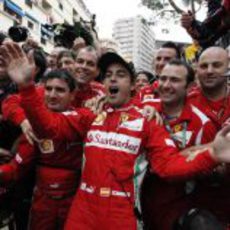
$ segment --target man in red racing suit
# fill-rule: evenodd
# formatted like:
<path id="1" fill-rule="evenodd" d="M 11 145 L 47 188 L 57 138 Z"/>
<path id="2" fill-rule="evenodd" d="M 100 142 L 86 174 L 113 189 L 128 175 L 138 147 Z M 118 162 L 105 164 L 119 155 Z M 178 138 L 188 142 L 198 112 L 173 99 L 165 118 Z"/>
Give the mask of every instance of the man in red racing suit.
<path id="1" fill-rule="evenodd" d="M 80 181 L 82 153 L 82 142 L 78 142 L 68 141 L 64 139 L 53 137 L 49 137 L 41 140 L 33 146 L 29 144 L 25 137 L 22 137 L 19 143 L 16 156 L 14 158 L 10 163 L 0 166 L 0 179 L 1 183 L 8 184 L 13 181 L 19 180 L 28 173 L 30 168 L 34 166 L 36 167 L 36 180 L 30 218 L 29 229 L 37 230 L 44 229 L 63 229 L 67 214 Z M 51 71 L 44 79 L 44 86 L 45 90 L 44 95 L 46 106 L 53 111 L 67 113 L 71 113 L 70 105 L 74 94 L 75 85 L 71 75 L 70 75 L 65 71 Z"/>
<path id="2" fill-rule="evenodd" d="M 68 114 L 52 114 L 46 109 L 41 100 L 37 95 L 35 88 L 28 79 L 31 73 L 25 65 L 15 75 L 13 70 L 17 62 L 26 61 L 22 52 L 9 57 L 9 62 L 8 70 L 12 79 L 19 85 L 21 89 L 22 105 L 26 112 L 28 118 L 37 134 L 44 137 L 51 136 L 66 138 L 68 141 L 77 139 L 86 132 L 84 157 L 85 155 L 85 159 L 80 188 L 74 200 L 70 210 L 65 229 L 136 229 L 141 226 L 140 218 L 139 193 L 140 185 L 149 162 L 152 169 L 162 177 L 179 177 L 186 178 L 200 172 L 209 172 L 213 166 L 217 164 L 213 157 L 217 155 L 214 151 L 208 150 L 197 152 L 188 159 L 178 154 L 178 151 L 174 143 L 165 130 L 157 125 L 153 121 L 149 122 L 129 103 L 134 80 L 132 71 L 124 60 L 118 55 L 114 53 L 108 53 L 101 59 L 102 67 L 104 67 L 105 85 L 108 98 L 108 106 L 95 119 L 95 115 L 86 110 L 81 109 Z M 7 53 L 11 50 L 19 50 L 18 44 L 7 43 L 1 50 Z M 220 152 L 216 140 L 215 145 L 216 153 L 226 156 L 226 148 L 223 148 Z M 17 49 L 8 49 L 12 46 L 17 46 Z M 229 147 L 226 140 L 224 146 Z M 24 76 L 26 68 L 28 75 Z M 225 130 L 222 134 L 222 138 L 224 138 Z M 12 57 L 17 57 L 16 60 Z"/>

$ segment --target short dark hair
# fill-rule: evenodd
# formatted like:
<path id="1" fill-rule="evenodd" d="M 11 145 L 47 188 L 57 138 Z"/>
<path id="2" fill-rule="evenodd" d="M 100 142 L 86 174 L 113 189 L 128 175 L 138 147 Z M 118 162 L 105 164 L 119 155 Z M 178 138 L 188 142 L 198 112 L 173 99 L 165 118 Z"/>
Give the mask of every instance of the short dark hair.
<path id="1" fill-rule="evenodd" d="M 49 72 L 44 76 L 43 81 L 45 83 L 49 80 L 53 79 L 57 79 L 64 80 L 67 84 L 71 93 L 72 92 L 75 90 L 76 86 L 76 82 L 72 75 L 66 70 L 61 70 L 63 69 L 59 70 L 59 69 L 57 70 L 53 70 Z"/>
<path id="2" fill-rule="evenodd" d="M 161 47 L 162 48 L 170 48 L 175 50 L 176 52 L 176 58 L 180 59 L 181 57 L 181 53 L 180 49 L 174 42 L 168 41 L 169 42 L 165 42 Z"/>
<path id="3" fill-rule="evenodd" d="M 83 47 L 77 50 L 76 54 L 76 58 L 77 58 L 79 53 L 84 50 L 88 52 L 91 52 L 95 54 L 97 61 L 97 65 L 100 58 L 100 56 L 96 49 L 92 46 L 88 45 L 90 46 Z"/>
<path id="4" fill-rule="evenodd" d="M 43 50 L 39 48 L 35 48 L 34 50 L 33 48 L 33 53 L 35 65 L 39 68 L 39 70 L 35 77 L 35 82 L 39 82 L 42 78 L 44 73 L 45 73 L 47 67 L 47 63 L 46 56 L 44 52 L 45 51 L 41 51 Z"/>
<path id="5" fill-rule="evenodd" d="M 136 77 L 137 79 L 138 75 L 143 74 L 147 76 L 149 83 L 151 83 L 155 81 L 156 79 L 156 77 L 151 73 L 147 71 L 142 70 L 142 71 L 137 72 Z"/>
<path id="6" fill-rule="evenodd" d="M 75 52 L 74 52 L 70 50 L 66 50 L 68 49 L 62 51 L 58 54 L 57 59 L 57 64 L 59 62 L 61 58 L 65 57 L 69 57 L 73 59 L 74 61 L 76 59 L 76 55 Z"/>
<path id="7" fill-rule="evenodd" d="M 184 61 L 178 59 L 174 59 L 170 61 L 167 65 L 185 66 L 184 67 L 186 68 L 187 72 L 186 78 L 187 86 L 195 80 L 195 73 L 192 67 Z"/>

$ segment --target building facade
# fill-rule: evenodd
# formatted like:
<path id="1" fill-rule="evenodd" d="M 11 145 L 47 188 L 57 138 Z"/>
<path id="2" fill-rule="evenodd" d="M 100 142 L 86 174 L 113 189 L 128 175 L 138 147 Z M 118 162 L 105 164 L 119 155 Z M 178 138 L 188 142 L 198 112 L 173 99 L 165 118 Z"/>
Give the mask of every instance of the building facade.
<path id="1" fill-rule="evenodd" d="M 100 46 L 103 51 L 115 52 L 119 53 L 119 48 L 117 42 L 116 42 L 112 39 L 100 39 L 99 42 L 100 42 Z"/>
<path id="2" fill-rule="evenodd" d="M 153 53 L 155 45 L 155 36 L 154 34 L 148 25 L 147 21 L 141 16 L 136 16 L 138 17 L 126 18 L 120 19 L 115 22 L 113 29 L 113 38 L 118 44 L 121 55 L 128 61 L 133 61 L 136 71 L 144 70 L 152 72 L 152 67 Z"/>
<path id="3" fill-rule="evenodd" d="M 47 52 L 51 50 L 53 46 L 52 32 L 50 29 L 50 25 L 57 23 L 66 23 L 72 25 L 79 20 L 90 21 L 93 16 L 91 14 L 82 0 L 0 0 L 0 17 L 1 25 L 0 30 L 6 32 L 7 32 L 10 27 L 17 25 L 26 27 L 29 31 L 31 36 L 42 45 Z"/>

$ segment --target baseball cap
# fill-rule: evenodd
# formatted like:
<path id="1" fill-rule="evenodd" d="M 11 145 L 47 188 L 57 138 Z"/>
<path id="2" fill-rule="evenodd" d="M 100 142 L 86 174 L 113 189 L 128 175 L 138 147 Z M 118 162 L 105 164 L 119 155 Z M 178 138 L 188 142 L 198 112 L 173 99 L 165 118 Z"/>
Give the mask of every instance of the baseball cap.
<path id="1" fill-rule="evenodd" d="M 108 52 L 104 54 L 103 54 L 99 60 L 98 65 L 101 71 L 102 75 L 102 78 L 105 73 L 107 69 L 111 64 L 118 63 L 125 67 L 130 74 L 132 79 L 133 80 L 135 76 L 135 72 L 134 68 L 133 63 L 129 63 L 124 60 L 121 56 L 114 52 Z"/>

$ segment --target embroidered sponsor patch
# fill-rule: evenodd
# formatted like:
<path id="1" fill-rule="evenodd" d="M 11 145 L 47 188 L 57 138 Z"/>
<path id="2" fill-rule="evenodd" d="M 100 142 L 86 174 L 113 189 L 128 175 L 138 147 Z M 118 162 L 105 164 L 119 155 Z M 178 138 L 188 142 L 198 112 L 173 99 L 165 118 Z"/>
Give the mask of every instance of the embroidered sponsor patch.
<path id="1" fill-rule="evenodd" d="M 198 155 L 203 154 L 206 150 L 207 152 L 208 148 L 202 148 L 204 149 L 199 149 L 191 151 L 187 158 L 186 157 L 186 162 L 190 162 L 194 160 Z"/>
<path id="2" fill-rule="evenodd" d="M 191 131 L 186 131 L 184 134 L 183 130 L 178 132 L 177 132 L 173 134 L 174 137 L 176 141 L 180 142 L 178 143 L 183 143 L 184 139 L 185 138 L 186 138 L 186 144 L 188 144 L 191 139 L 193 132 Z M 184 136 L 185 134 L 185 137 Z"/>
<path id="3" fill-rule="evenodd" d="M 92 131 L 88 132 L 87 137 L 87 141 L 85 146 L 94 146 L 96 147 L 109 149 L 118 151 L 122 151 L 131 154 L 137 154 L 139 150 L 141 142 L 141 138 L 132 137 L 128 135 L 115 133 L 113 132 L 105 132 L 97 130 L 96 131 Z"/>
<path id="4" fill-rule="evenodd" d="M 43 139 L 38 145 L 41 152 L 44 153 L 53 153 L 54 151 L 54 144 L 52 140 L 48 139 Z"/>
<path id="5" fill-rule="evenodd" d="M 98 115 L 92 124 L 93 125 L 95 125 L 100 126 L 104 124 L 104 120 L 106 119 L 107 115 L 107 113 L 105 112 L 103 112 L 99 114 Z"/>
<path id="6" fill-rule="evenodd" d="M 145 102 L 143 103 L 148 102 L 160 102 L 160 99 L 158 98 L 154 98 L 154 95 L 152 94 L 147 94 L 149 95 L 145 95 L 143 98 L 142 102 Z"/>
<path id="7" fill-rule="evenodd" d="M 15 157 L 16 162 L 19 164 L 21 164 L 23 160 L 18 152 Z"/>
<path id="8" fill-rule="evenodd" d="M 178 124 L 174 126 L 173 129 L 173 133 L 175 133 L 179 132 L 183 130 L 183 125 L 182 124 Z"/>
<path id="9" fill-rule="evenodd" d="M 167 139 L 169 138 L 165 139 L 165 141 L 166 145 L 174 147 L 176 147 L 176 146 L 173 140 L 171 139 Z"/>
<path id="10" fill-rule="evenodd" d="M 131 120 L 133 121 L 128 121 L 128 120 L 121 123 L 119 127 L 121 128 L 125 128 L 133 131 L 142 131 L 143 129 L 144 119 L 142 118 L 138 118 L 140 119 Z"/>
<path id="11" fill-rule="evenodd" d="M 109 197 L 111 194 L 111 189 L 109 188 L 103 187 L 105 188 L 100 188 L 100 196 L 103 197 Z"/>
<path id="12" fill-rule="evenodd" d="M 153 99 L 154 97 L 154 95 L 152 94 L 146 94 L 145 96 L 144 94 L 143 100 L 148 99 Z"/>
<path id="13" fill-rule="evenodd" d="M 129 114 L 125 113 L 121 113 L 121 118 L 120 116 L 121 122 L 121 123 L 125 122 L 129 120 Z"/>
<path id="14" fill-rule="evenodd" d="M 79 114 L 75 111 L 66 111 L 61 113 L 64 114 L 66 116 L 71 116 L 69 115 L 76 116 Z"/>

